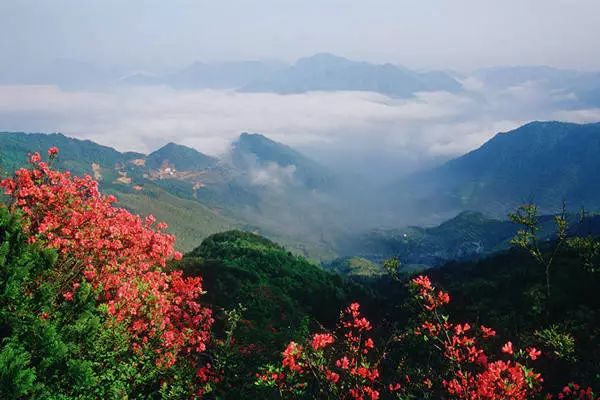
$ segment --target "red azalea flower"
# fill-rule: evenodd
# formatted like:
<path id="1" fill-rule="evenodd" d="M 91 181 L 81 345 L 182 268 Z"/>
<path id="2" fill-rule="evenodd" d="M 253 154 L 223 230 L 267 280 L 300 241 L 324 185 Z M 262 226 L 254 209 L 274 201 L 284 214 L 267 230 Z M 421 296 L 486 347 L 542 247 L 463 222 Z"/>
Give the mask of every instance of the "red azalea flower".
<path id="1" fill-rule="evenodd" d="M 509 340 L 502 348 L 502 352 L 512 355 L 513 353 L 513 347 L 511 342 Z"/>
<path id="2" fill-rule="evenodd" d="M 48 149 L 48 156 L 52 158 L 53 157 L 54 157 L 58 154 L 59 150 L 56 146 L 54 146 Z"/>
<path id="3" fill-rule="evenodd" d="M 541 351 L 538 350 L 532 347 L 527 350 L 529 355 L 530 359 L 534 361 L 541 355 Z"/>

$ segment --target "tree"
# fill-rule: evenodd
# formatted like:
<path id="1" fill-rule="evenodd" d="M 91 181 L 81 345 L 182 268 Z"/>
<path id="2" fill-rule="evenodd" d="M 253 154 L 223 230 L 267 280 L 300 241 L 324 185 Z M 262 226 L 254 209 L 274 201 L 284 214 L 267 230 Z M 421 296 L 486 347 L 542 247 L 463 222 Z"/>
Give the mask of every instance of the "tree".
<path id="1" fill-rule="evenodd" d="M 538 264 L 544 268 L 545 279 L 547 312 L 551 297 L 551 268 L 556 256 L 566 240 L 567 234 L 566 206 L 564 202 L 560 213 L 554 216 L 554 220 L 556 228 L 556 239 L 550 252 L 544 251 L 539 244 L 537 236 L 539 229 L 539 222 L 537 208 L 534 204 L 527 204 L 519 207 L 516 212 L 508 214 L 510 219 L 521 226 L 514 238 L 511 241 L 512 244 L 525 250 L 535 259 Z"/>

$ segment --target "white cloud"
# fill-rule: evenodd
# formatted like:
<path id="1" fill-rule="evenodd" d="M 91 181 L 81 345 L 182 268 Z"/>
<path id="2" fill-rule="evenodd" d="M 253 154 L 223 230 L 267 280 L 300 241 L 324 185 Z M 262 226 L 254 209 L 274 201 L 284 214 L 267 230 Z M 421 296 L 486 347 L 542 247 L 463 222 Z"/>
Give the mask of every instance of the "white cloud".
<path id="1" fill-rule="evenodd" d="M 294 175 L 296 168 L 294 165 L 290 165 L 282 167 L 275 163 L 270 162 L 261 167 L 255 165 L 254 167 L 249 170 L 248 174 L 250 183 L 259 186 L 265 186 L 275 188 L 281 187 L 290 184 L 294 182 Z"/>
<path id="2" fill-rule="evenodd" d="M 331 143 L 347 134 L 371 132 L 376 126 L 434 120 L 456 116 L 462 107 L 470 105 L 470 99 L 445 93 L 422 93 L 412 100 L 394 100 L 380 94 L 365 92 L 315 92 L 302 94 L 284 95 L 269 93 L 241 93 L 223 90 L 177 91 L 165 87 L 131 88 L 100 92 L 66 92 L 54 86 L 0 86 L 1 129 L 36 131 L 59 131 L 78 137 L 89 138 L 127 150 L 149 151 L 162 142 L 172 140 L 191 145 L 209 153 L 218 153 L 226 149 L 228 143 L 242 131 L 256 131 L 293 145 L 304 145 L 308 143 Z"/>
<path id="3" fill-rule="evenodd" d="M 575 122 L 583 123 L 587 123 L 596 122 L 600 121 L 600 108 L 590 108 L 592 109 L 569 110 L 560 110 L 554 113 L 555 118 L 553 119 L 560 120 L 567 120 Z"/>
<path id="4" fill-rule="evenodd" d="M 600 119 L 599 109 L 565 111 L 554 109 L 550 93 L 540 86 L 530 83 L 492 93 L 472 79 L 468 91 L 462 94 L 440 92 L 420 93 L 411 99 L 393 99 L 380 94 L 367 92 L 315 92 L 287 95 L 268 93 L 242 93 L 226 90 L 179 91 L 164 87 L 139 87 L 117 88 L 105 91 L 65 91 L 53 86 L 0 86 L 0 130 L 10 130 L 48 132 L 55 131 L 113 146 L 121 150 L 150 151 L 169 141 L 190 145 L 204 152 L 217 155 L 226 151 L 234 138 L 244 131 L 262 133 L 278 141 L 310 151 L 324 161 L 329 157 L 358 171 L 372 163 L 383 162 L 403 164 L 408 171 L 422 165 L 459 155 L 479 146 L 499 131 L 508 130 L 533 119 L 557 119 L 587 122 Z"/>

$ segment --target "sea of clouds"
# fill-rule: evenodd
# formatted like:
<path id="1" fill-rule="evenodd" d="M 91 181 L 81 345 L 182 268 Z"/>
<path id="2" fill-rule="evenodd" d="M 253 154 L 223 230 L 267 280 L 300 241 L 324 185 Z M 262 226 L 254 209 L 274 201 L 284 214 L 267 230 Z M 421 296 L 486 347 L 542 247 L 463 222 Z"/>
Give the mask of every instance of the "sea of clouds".
<path id="1" fill-rule="evenodd" d="M 463 82 L 466 91 L 455 94 L 440 92 L 419 93 L 408 99 L 391 98 L 378 93 L 345 91 L 292 94 L 260 93 L 242 93 L 231 90 L 178 90 L 163 86 L 118 86 L 100 90 L 65 90 L 53 85 L 0 85 L 0 131 L 61 132 L 69 136 L 92 140 L 125 151 L 149 152 L 170 141 L 191 146 L 210 155 L 221 155 L 227 152 L 232 142 L 242 132 L 260 132 L 273 139 L 297 148 L 330 166 L 375 177 L 396 176 L 452 158 L 478 147 L 498 132 L 512 129 L 532 120 L 560 120 L 578 122 L 600 121 L 600 108 L 579 108 L 565 105 L 577 95 L 550 90 L 535 82 L 526 82 L 517 86 L 502 88 L 489 88 L 475 78 L 466 78 Z"/>

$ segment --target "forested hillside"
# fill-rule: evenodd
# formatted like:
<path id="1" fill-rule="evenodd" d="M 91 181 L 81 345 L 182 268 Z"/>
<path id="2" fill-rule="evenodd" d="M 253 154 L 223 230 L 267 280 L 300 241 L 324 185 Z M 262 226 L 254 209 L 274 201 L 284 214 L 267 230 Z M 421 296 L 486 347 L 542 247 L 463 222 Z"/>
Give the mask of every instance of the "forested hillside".
<path id="1" fill-rule="evenodd" d="M 308 158 L 288 147 L 270 140 L 261 135 L 242 134 L 233 153 L 233 164 L 204 154 L 190 147 L 169 143 L 148 155 L 130 152 L 122 153 L 114 149 L 92 142 L 69 138 L 61 134 L 0 133 L 0 169 L 5 175 L 24 165 L 28 154 L 55 146 L 64 149 L 55 162 L 55 167 L 78 174 L 88 174 L 98 181 L 103 190 L 117 195 L 124 207 L 143 214 L 154 214 L 169 222 L 171 232 L 179 236 L 178 248 L 185 251 L 191 250 L 208 235 L 235 227 L 258 231 L 287 244 L 296 252 L 314 259 L 331 259 L 335 253 L 330 244 L 321 238 L 323 232 L 336 231 L 334 215 L 339 215 L 331 201 L 319 197 L 312 189 L 325 189 L 334 179 L 327 179 L 326 170 Z M 301 209 L 308 211 L 311 207 L 321 211 L 310 218 L 297 216 Z M 323 215 L 330 215 L 331 227 L 324 226 Z M 290 205 L 294 206 L 294 212 L 290 212 Z"/>
<path id="2" fill-rule="evenodd" d="M 492 216 L 503 218 L 511 210 L 524 202 L 535 202 L 545 212 L 558 211 L 563 200 L 576 209 L 583 206 L 591 210 L 597 210 L 600 204 L 600 185 L 592 172 L 599 168 L 597 155 L 600 144 L 600 123 L 578 124 L 559 122 L 532 122 L 511 131 L 497 134 L 481 147 L 431 170 L 420 172 L 395 185 L 397 200 L 405 199 L 411 207 L 417 207 L 421 213 L 436 213 L 468 209 L 480 211 Z"/>

